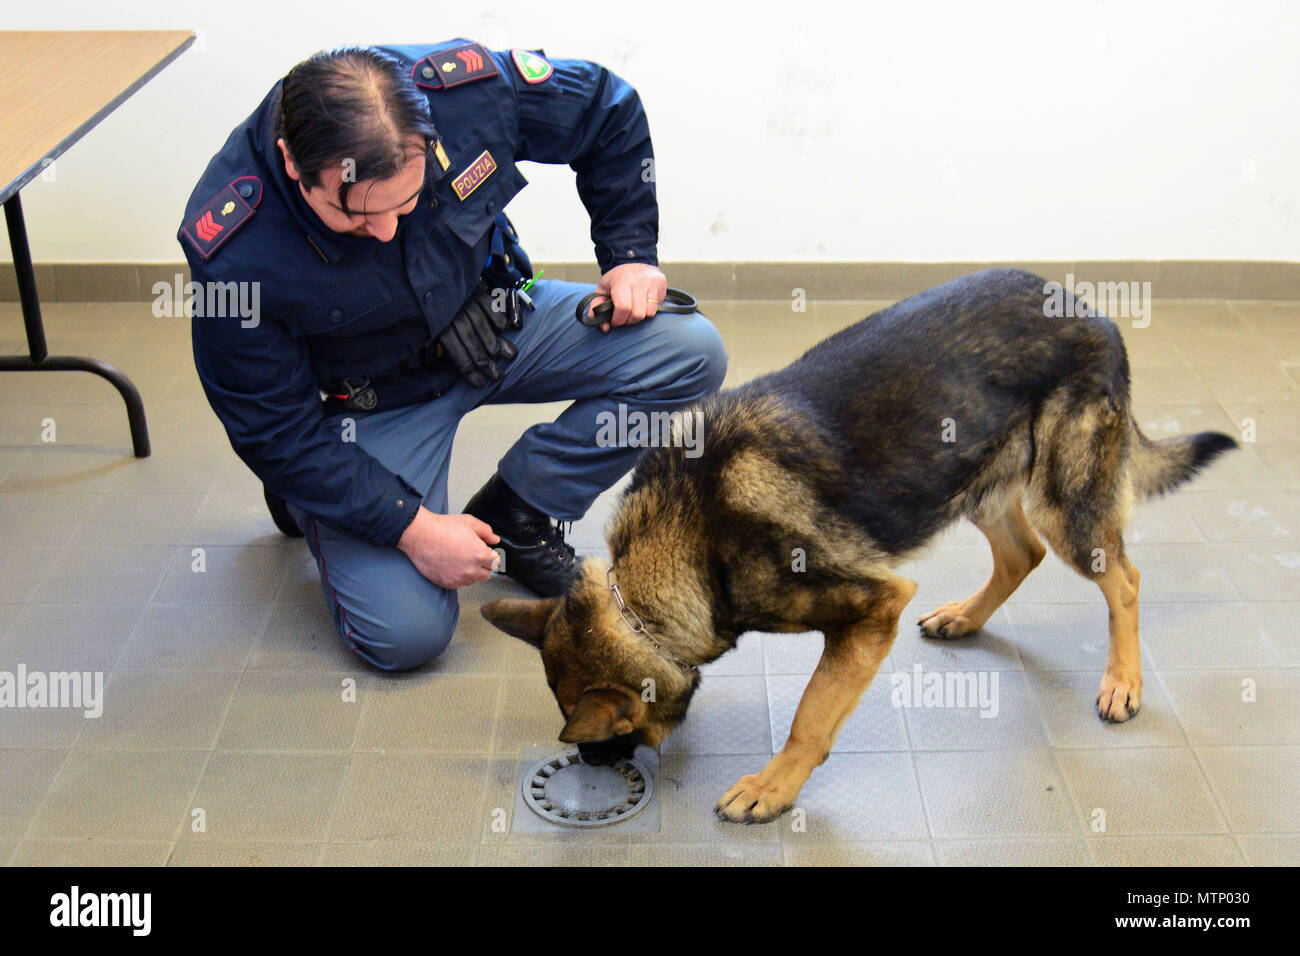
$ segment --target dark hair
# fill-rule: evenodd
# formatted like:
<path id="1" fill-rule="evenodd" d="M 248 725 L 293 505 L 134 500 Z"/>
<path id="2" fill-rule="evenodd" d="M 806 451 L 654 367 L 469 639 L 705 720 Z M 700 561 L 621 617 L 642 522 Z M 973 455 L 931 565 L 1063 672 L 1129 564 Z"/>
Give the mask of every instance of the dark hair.
<path id="1" fill-rule="evenodd" d="M 399 173 L 408 160 L 407 140 L 416 135 L 424 140 L 426 151 L 437 136 L 424 94 L 416 87 L 399 61 L 377 50 L 361 47 L 344 47 L 318 53 L 293 67 L 282 81 L 276 136 L 283 138 L 305 188 L 311 190 L 320 184 L 320 171 L 348 159 L 355 162 L 352 181 L 344 180 L 338 190 L 339 205 L 349 214 L 348 195 L 355 182 L 391 178 Z"/>

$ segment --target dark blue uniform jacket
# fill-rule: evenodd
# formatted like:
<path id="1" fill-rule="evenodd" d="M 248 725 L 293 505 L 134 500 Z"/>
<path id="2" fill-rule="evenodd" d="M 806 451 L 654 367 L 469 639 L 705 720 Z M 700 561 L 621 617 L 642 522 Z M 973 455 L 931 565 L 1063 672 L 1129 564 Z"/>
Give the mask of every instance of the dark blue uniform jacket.
<path id="1" fill-rule="evenodd" d="M 335 233 L 324 226 L 286 174 L 274 132 L 280 84 L 232 134 L 208 166 L 190 198 L 178 236 L 198 287 L 194 298 L 193 343 L 197 374 L 237 453 L 272 492 L 330 523 L 382 545 L 394 545 L 417 512 L 422 495 L 343 435 L 338 418 L 327 425 L 319 396 L 346 378 L 368 379 L 411 366 L 421 348 L 446 327 L 470 293 L 495 247 L 501 252 L 504 207 L 526 183 L 515 162 L 567 163 L 576 171 L 578 192 L 591 217 L 591 234 L 602 273 L 623 262 L 657 262 L 657 211 L 648 125 L 636 91 L 610 71 L 583 60 L 547 60 L 519 51 L 494 52 L 460 39 L 450 43 L 377 48 L 403 61 L 426 96 L 450 166 L 423 190 L 415 211 L 403 218 L 396 237 L 387 243 Z M 256 317 L 233 304 L 258 304 Z"/>

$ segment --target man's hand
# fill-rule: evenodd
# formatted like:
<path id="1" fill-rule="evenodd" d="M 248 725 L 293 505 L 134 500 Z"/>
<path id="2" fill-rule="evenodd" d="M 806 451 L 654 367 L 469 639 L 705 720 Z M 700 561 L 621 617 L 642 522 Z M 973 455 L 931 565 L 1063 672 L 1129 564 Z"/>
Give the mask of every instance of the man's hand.
<path id="1" fill-rule="evenodd" d="M 496 545 L 501 540 L 486 523 L 468 514 L 446 515 L 436 514 L 422 507 L 397 544 L 425 578 L 446 589 L 457 589 L 468 584 L 488 580 L 499 556 L 489 545 Z"/>
<path id="2" fill-rule="evenodd" d="M 602 297 L 592 301 L 592 307 L 611 299 L 614 304 L 614 312 L 610 320 L 599 327 L 607 333 L 612 327 L 634 324 L 655 315 L 659 304 L 665 298 L 668 287 L 666 277 L 657 267 L 643 263 L 628 263 L 611 268 L 602 278 L 597 288 Z"/>

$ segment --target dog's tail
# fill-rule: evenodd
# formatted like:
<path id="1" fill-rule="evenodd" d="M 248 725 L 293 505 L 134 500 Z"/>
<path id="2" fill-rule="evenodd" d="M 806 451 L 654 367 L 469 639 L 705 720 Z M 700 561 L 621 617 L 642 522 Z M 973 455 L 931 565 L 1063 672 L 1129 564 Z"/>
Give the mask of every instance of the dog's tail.
<path id="1" fill-rule="evenodd" d="M 1130 419 L 1134 436 L 1131 451 L 1129 473 L 1134 491 L 1139 499 L 1151 498 L 1172 490 L 1191 479 L 1220 454 L 1238 447 L 1237 441 L 1223 433 L 1208 431 L 1156 441 L 1147 438 L 1140 430 L 1135 420 Z"/>

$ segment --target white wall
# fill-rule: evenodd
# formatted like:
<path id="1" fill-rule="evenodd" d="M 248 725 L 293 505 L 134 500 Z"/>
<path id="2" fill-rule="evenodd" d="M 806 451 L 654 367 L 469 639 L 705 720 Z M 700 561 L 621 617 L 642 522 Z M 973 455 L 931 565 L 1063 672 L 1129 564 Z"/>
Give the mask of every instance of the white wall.
<path id="1" fill-rule="evenodd" d="M 196 28 L 204 46 L 183 55 L 57 163 L 54 182 L 35 182 L 22 192 L 36 261 L 178 261 L 174 232 L 193 181 L 229 132 L 292 64 L 319 48 L 353 42 L 423 42 L 465 35 L 494 47 L 522 46 L 601 61 L 637 85 L 649 111 L 657 155 L 664 260 L 867 260 L 876 261 L 1199 258 L 1300 260 L 1299 4 L 1286 0 L 1064 3 L 1035 2 L 851 3 L 810 0 L 716 4 L 685 0 L 644 3 L 493 0 L 485 4 L 428 0 L 273 2 L 192 0 L 53 0 L 7 7 L 4 29 Z M 534 259 L 568 261 L 591 257 L 586 221 L 567 169 L 522 164 L 532 183 L 510 208 Z"/>

